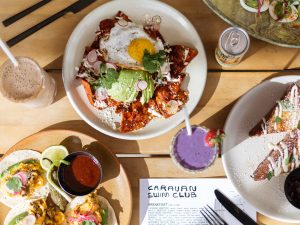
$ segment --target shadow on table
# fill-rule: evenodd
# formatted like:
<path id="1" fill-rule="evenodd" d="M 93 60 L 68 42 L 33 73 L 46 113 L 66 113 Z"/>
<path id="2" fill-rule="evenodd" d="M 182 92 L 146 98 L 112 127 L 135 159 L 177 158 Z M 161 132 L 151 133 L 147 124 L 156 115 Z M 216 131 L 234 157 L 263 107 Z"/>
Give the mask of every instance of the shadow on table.
<path id="1" fill-rule="evenodd" d="M 140 179 L 146 178 L 144 179 L 146 179 L 151 177 L 146 160 L 145 158 L 121 158 L 120 160 L 127 174 L 130 181 L 132 187 L 133 203 L 133 210 L 130 224 L 142 224 L 139 222 L 142 222 L 145 216 L 145 212 L 141 212 L 140 209 Z M 148 205 L 149 199 L 148 201 L 148 196 L 142 196 L 142 200 L 144 205 Z"/>
<path id="2" fill-rule="evenodd" d="M 83 133 L 97 140 L 107 146 L 115 153 L 140 153 L 139 147 L 137 141 L 131 141 L 119 139 L 114 138 L 101 133 L 90 126 L 82 120 L 69 120 L 71 121 L 66 121 L 55 124 L 52 125 L 43 129 L 42 131 L 60 129 L 67 130 L 71 130 Z M 122 149 L 119 148 L 122 147 Z"/>
<path id="3" fill-rule="evenodd" d="M 191 114 L 191 118 L 192 117 L 201 111 L 206 105 L 209 101 L 213 95 L 218 85 L 220 79 L 221 73 L 219 72 L 216 72 L 212 73 L 208 73 L 207 75 L 207 79 L 206 83 L 201 99 L 194 110 Z M 213 76 L 215 77 L 212 77 Z"/>
<path id="4" fill-rule="evenodd" d="M 64 87 L 62 78 L 61 71 L 48 71 L 49 75 L 55 80 L 56 84 L 56 88 L 57 92 L 53 102 L 52 104 L 58 101 L 67 95 L 66 94 Z"/>

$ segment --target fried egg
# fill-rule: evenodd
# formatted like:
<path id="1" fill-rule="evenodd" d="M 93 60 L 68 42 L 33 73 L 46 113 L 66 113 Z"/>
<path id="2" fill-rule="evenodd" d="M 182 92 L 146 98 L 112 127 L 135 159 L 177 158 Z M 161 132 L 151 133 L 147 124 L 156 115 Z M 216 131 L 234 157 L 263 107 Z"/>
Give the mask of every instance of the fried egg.
<path id="1" fill-rule="evenodd" d="M 117 22 L 110 32 L 109 38 L 106 41 L 103 37 L 100 41 L 100 50 L 105 53 L 105 60 L 117 64 L 127 66 L 137 66 L 141 65 L 145 49 L 148 50 L 151 55 L 159 51 L 164 49 L 163 42 L 159 39 L 153 39 L 144 31 L 143 27 L 129 21 L 126 26 L 120 26 Z"/>

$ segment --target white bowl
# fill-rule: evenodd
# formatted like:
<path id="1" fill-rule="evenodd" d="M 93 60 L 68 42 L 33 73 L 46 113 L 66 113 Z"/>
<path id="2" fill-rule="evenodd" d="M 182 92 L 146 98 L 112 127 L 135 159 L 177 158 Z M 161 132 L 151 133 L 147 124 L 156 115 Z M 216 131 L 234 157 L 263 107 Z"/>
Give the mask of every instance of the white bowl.
<path id="1" fill-rule="evenodd" d="M 137 23 L 143 23 L 143 19 L 146 13 L 152 16 L 159 15 L 162 19 L 161 28 L 160 30 L 165 40 L 171 44 L 181 44 L 196 48 L 199 52 L 197 57 L 194 58 L 187 68 L 190 78 L 187 88 L 190 93 L 189 101 L 187 103 L 187 107 L 190 114 L 193 111 L 201 97 L 204 89 L 207 73 L 207 65 L 205 53 L 202 42 L 196 30 L 186 17 L 172 7 L 158 1 L 140 0 L 127 0 L 125 1 L 112 1 L 102 5 L 91 12 L 77 25 L 70 37 L 65 50 L 63 65 L 63 76 L 64 86 L 68 97 L 72 105 L 81 118 L 94 128 L 103 133 L 113 137 L 130 140 L 146 139 L 158 136 L 174 128 L 184 120 L 184 115 L 182 111 L 168 119 L 156 119 L 150 122 L 145 128 L 129 133 L 122 133 L 108 126 L 100 120 L 97 114 L 98 110 L 90 105 L 85 92 L 79 80 L 75 79 L 75 67 L 80 65 L 83 55 L 85 47 L 90 45 L 93 41 L 95 37 L 95 32 L 98 28 L 100 21 L 107 18 L 112 18 L 120 9 Z"/>

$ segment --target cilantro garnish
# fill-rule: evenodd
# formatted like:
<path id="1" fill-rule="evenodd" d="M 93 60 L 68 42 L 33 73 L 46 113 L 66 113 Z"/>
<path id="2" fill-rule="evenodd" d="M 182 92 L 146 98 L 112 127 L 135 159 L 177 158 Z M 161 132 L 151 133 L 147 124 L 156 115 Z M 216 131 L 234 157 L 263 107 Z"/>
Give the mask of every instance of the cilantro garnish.
<path id="1" fill-rule="evenodd" d="M 8 189 L 13 191 L 14 192 L 19 192 L 21 190 L 22 184 L 21 179 L 18 177 L 14 177 L 10 178 L 6 184 L 6 185 Z"/>
<path id="2" fill-rule="evenodd" d="M 271 179 L 274 175 L 274 171 L 270 171 L 267 175 L 268 180 L 272 180 Z"/>
<path id="3" fill-rule="evenodd" d="M 100 66 L 100 75 L 99 79 L 92 83 L 92 88 L 95 90 L 100 87 L 102 87 L 108 90 L 109 89 L 111 89 L 113 83 L 117 82 L 117 81 L 119 77 L 119 72 L 111 68 L 106 69 L 106 67 L 104 63 L 103 62 Z"/>
<path id="4" fill-rule="evenodd" d="M 289 157 L 285 159 L 285 165 L 288 165 L 291 159 L 291 156 L 289 156 Z"/>
<path id="5" fill-rule="evenodd" d="M 82 222 L 82 225 L 97 225 L 95 223 L 91 221 L 86 220 Z"/>
<path id="6" fill-rule="evenodd" d="M 294 108 L 291 102 L 287 99 L 285 100 L 279 101 L 278 104 L 281 104 L 283 112 L 284 111 L 290 111 L 294 110 Z"/>
<path id="7" fill-rule="evenodd" d="M 297 127 L 300 131 L 300 121 L 299 119 L 297 126 Z"/>
<path id="8" fill-rule="evenodd" d="M 217 144 L 221 143 L 222 142 L 222 138 L 219 136 L 216 137 L 211 139 L 210 142 Z"/>
<path id="9" fill-rule="evenodd" d="M 108 214 L 107 209 L 102 209 L 101 211 L 102 221 L 102 225 L 107 225 L 108 223 Z"/>
<path id="10" fill-rule="evenodd" d="M 278 116 L 276 116 L 274 122 L 277 123 L 281 123 L 282 121 L 282 119 Z"/>
<path id="11" fill-rule="evenodd" d="M 160 66 L 162 66 L 166 60 L 166 55 L 164 51 L 162 50 L 161 50 L 157 53 L 151 55 L 147 49 L 145 49 L 144 54 L 142 61 L 144 67 L 146 71 L 147 71 L 150 73 L 154 73 L 158 71 L 159 71 Z"/>

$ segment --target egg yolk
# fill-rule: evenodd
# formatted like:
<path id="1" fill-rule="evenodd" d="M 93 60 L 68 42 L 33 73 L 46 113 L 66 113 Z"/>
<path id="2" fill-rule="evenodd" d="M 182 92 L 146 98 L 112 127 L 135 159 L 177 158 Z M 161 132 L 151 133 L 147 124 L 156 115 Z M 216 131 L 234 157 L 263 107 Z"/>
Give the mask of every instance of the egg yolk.
<path id="1" fill-rule="evenodd" d="M 154 54 L 155 53 L 155 49 L 153 44 L 147 39 L 143 38 L 137 38 L 139 39 L 134 39 L 130 44 L 128 48 L 128 54 L 135 60 L 140 63 L 141 63 L 144 55 L 144 51 L 147 50 L 150 54 Z"/>

